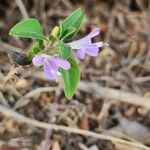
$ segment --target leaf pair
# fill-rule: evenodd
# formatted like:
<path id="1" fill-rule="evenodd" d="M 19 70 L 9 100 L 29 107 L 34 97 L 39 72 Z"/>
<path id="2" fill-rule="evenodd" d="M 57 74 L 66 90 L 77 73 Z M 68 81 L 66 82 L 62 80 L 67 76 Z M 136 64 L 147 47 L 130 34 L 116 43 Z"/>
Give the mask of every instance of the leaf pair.
<path id="1" fill-rule="evenodd" d="M 85 16 L 85 14 L 81 8 L 80 8 L 76 10 L 70 15 L 62 22 L 60 24 L 59 29 L 60 27 L 59 39 L 70 39 L 74 37 L 80 28 L 84 20 Z"/>

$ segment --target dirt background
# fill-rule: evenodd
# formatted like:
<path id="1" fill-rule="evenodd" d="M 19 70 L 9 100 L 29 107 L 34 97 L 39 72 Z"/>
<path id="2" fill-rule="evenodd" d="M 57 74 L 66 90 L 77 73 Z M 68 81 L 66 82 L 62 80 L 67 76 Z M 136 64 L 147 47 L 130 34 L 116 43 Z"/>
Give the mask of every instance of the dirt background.
<path id="1" fill-rule="evenodd" d="M 150 0 L 22 0 L 27 13 L 22 12 L 16 0 L 0 0 L 0 104 L 5 107 L 29 118 L 38 120 L 43 122 L 77 128 L 102 134 L 137 143 L 137 142 L 145 144 L 148 148 L 150 145 L 150 61 Z M 8 58 L 7 54 L 13 50 L 19 50 L 26 53 L 33 41 L 28 39 L 19 39 L 9 36 L 8 33 L 12 26 L 23 19 L 27 15 L 38 19 L 44 27 L 44 31 L 46 35 L 62 20 L 78 7 L 82 7 L 85 10 L 87 17 L 84 24 L 76 37 L 78 39 L 86 35 L 95 27 L 100 27 L 102 33 L 95 40 L 102 40 L 110 45 L 102 49 L 99 55 L 95 58 L 87 56 L 85 60 L 79 62 L 81 69 L 81 82 L 77 91 L 74 96 L 72 101 L 68 101 L 64 96 L 61 83 L 57 83 L 50 81 L 43 77 L 42 73 L 32 66 L 21 67 L 16 65 Z M 18 123 L 17 119 L 4 115 L 2 110 L 0 109 L 0 144 L 0 150 L 50 150 L 134 150 L 143 149 L 138 147 L 116 142 L 109 140 L 69 133 L 62 131 L 57 131 L 41 129 L 24 123 Z M 114 91 L 106 92 L 109 88 L 117 90 L 118 94 L 116 98 L 114 95 Z M 122 92 L 126 92 L 126 95 L 122 96 Z M 135 97 L 129 93 L 136 94 Z M 142 101 L 137 103 L 137 99 Z"/>

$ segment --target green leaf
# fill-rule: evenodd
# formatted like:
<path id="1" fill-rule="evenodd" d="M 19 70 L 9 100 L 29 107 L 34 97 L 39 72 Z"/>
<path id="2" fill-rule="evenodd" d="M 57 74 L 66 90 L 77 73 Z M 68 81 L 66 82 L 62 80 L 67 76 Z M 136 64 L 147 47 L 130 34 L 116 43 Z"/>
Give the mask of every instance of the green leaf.
<path id="1" fill-rule="evenodd" d="M 72 38 L 72 35 L 76 32 L 76 28 L 72 27 L 69 28 L 65 31 L 63 39 L 68 39 Z"/>
<path id="2" fill-rule="evenodd" d="M 35 46 L 36 47 L 33 47 L 32 51 L 33 55 L 34 55 L 40 52 L 42 50 L 40 48 Z"/>
<path id="3" fill-rule="evenodd" d="M 38 20 L 31 18 L 24 20 L 18 23 L 10 30 L 9 34 L 13 36 L 19 37 L 32 38 L 44 40 L 48 40 L 44 37 L 43 32 L 43 30 L 39 22 L 38 21 Z"/>
<path id="4" fill-rule="evenodd" d="M 59 50 L 60 56 L 64 59 L 68 59 L 70 57 L 71 53 L 71 47 L 67 45 L 61 41 L 59 43 Z"/>
<path id="5" fill-rule="evenodd" d="M 79 28 L 81 25 L 85 16 L 85 14 L 81 8 L 80 8 L 76 10 L 63 21 L 62 24 L 63 28 L 66 29 L 69 27 L 72 27 Z"/>
<path id="6" fill-rule="evenodd" d="M 62 39 L 62 38 L 65 39 L 63 38 L 64 36 L 66 40 L 67 39 L 73 38 L 80 28 L 82 24 L 85 17 L 85 14 L 81 8 L 80 8 L 76 10 L 61 23 L 59 27 L 60 27 L 60 31 L 59 38 Z M 75 28 L 75 31 L 67 37 L 67 36 L 65 37 L 66 29 L 67 30 L 70 28 Z"/>
<path id="7" fill-rule="evenodd" d="M 62 22 L 60 22 L 59 27 L 59 39 L 61 39 L 61 37 L 64 31 L 63 32 Z"/>
<path id="8" fill-rule="evenodd" d="M 28 51 L 27 54 L 28 59 L 31 60 L 32 60 L 33 57 L 37 54 L 43 50 L 43 45 L 40 45 L 43 43 L 41 39 L 41 42 L 40 40 L 36 43 L 35 43 L 32 45 L 31 46 Z"/>
<path id="9" fill-rule="evenodd" d="M 64 89 L 65 96 L 69 99 L 71 99 L 75 92 L 77 88 L 78 83 L 80 79 L 80 70 L 78 65 L 74 59 L 72 58 L 70 58 L 66 61 L 69 61 L 70 65 L 71 63 L 71 68 L 69 70 L 65 70 L 61 69 L 61 74 L 63 79 Z"/>
<path id="10" fill-rule="evenodd" d="M 43 40 L 39 39 L 38 42 L 38 46 L 41 50 L 44 49 L 44 44 Z"/>

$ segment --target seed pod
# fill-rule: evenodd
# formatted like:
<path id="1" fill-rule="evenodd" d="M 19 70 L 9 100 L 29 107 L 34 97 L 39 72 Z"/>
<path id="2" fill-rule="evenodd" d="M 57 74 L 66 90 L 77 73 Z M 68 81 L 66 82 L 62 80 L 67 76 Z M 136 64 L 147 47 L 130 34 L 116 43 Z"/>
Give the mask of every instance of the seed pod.
<path id="1" fill-rule="evenodd" d="M 28 59 L 26 55 L 17 51 L 12 51 L 8 53 L 8 57 L 15 63 L 19 65 L 23 65 L 22 66 L 31 64 L 31 61 Z"/>

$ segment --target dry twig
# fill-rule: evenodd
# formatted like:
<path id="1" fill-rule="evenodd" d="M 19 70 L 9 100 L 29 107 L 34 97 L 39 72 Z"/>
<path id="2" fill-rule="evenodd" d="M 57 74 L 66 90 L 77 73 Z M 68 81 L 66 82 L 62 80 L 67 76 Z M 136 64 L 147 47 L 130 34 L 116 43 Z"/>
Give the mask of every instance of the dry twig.
<path id="1" fill-rule="evenodd" d="M 92 83 L 80 82 L 79 89 L 79 90 L 94 94 L 98 95 L 105 99 L 112 99 L 127 103 L 135 105 L 138 105 L 144 107 L 148 109 L 150 109 L 150 100 L 149 98 L 138 96 L 140 95 L 124 92 L 123 91 L 110 88 L 104 87 L 101 86 L 96 83 Z"/>
<path id="2" fill-rule="evenodd" d="M 9 108 L 6 107 L 2 105 L 0 105 L 0 111 L 7 116 L 14 118 L 16 121 L 30 125 L 40 128 L 47 129 L 51 129 L 57 131 L 64 131 L 68 133 L 72 133 L 79 134 L 86 136 L 90 136 L 96 138 L 104 140 L 109 140 L 113 142 L 114 144 L 117 143 L 115 144 L 129 145 L 127 146 L 138 148 L 142 150 L 148 150 L 150 149 L 146 146 L 142 144 L 137 142 L 133 142 L 120 139 L 106 135 L 96 133 L 89 131 L 79 129 L 75 128 L 69 127 L 58 125 L 46 123 L 40 121 L 34 120 L 17 113 L 17 112 L 14 111 Z"/>
<path id="3" fill-rule="evenodd" d="M 1 47 L 0 52 L 6 52 L 4 53 L 14 50 L 16 50 L 21 52 L 22 51 L 21 48 L 14 46 L 10 44 L 6 43 L 2 41 L 0 41 L 0 45 Z"/>
<path id="4" fill-rule="evenodd" d="M 22 1 L 23 0 L 16 0 L 16 2 L 23 17 L 25 19 L 29 18 L 28 14 L 24 5 Z"/>

